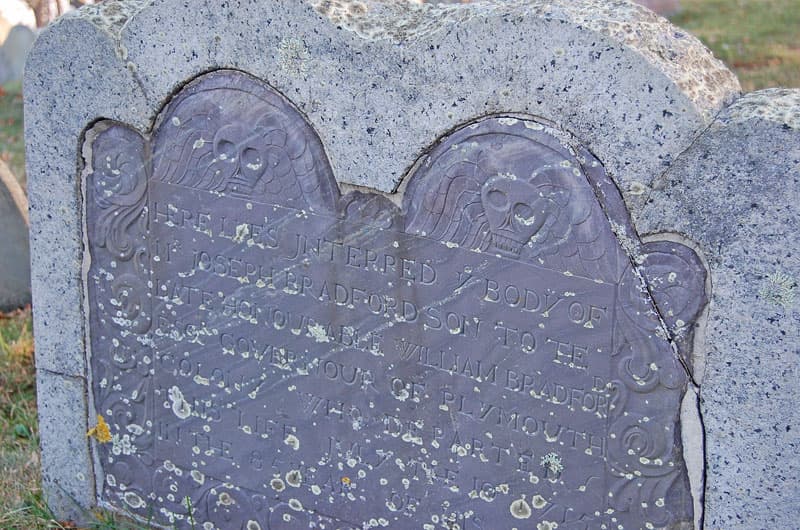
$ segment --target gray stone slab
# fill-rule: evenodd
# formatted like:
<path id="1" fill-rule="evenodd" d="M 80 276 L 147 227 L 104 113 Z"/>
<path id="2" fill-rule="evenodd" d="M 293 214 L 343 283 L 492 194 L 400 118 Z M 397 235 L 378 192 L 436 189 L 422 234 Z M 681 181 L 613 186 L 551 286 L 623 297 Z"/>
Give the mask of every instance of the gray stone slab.
<path id="1" fill-rule="evenodd" d="M 369 185 L 384 192 L 395 188 L 407 167 L 441 135 L 476 116 L 494 112 L 526 112 L 552 120 L 590 144 L 631 204 L 641 200 L 647 181 L 660 173 L 739 89 L 738 81 L 695 38 L 680 32 L 644 8 L 626 4 L 613 9 L 588 2 L 512 2 L 501 6 L 475 5 L 442 8 L 389 3 L 355 4 L 349 16 L 331 11 L 335 26 L 303 2 L 254 2 L 216 10 L 188 8 L 184 3 L 137 0 L 91 6 L 66 15 L 42 34 L 28 63 L 31 72 L 26 79 L 26 136 L 29 140 L 28 173 L 38 173 L 29 183 L 34 233 L 33 279 L 49 277 L 57 289 L 42 289 L 37 310 L 71 321 L 79 318 L 79 283 L 74 267 L 60 267 L 52 260 L 81 261 L 78 214 L 59 219 L 47 215 L 54 210 L 77 212 L 78 199 L 73 182 L 56 175 L 71 175 L 78 159 L 78 144 L 88 125 L 101 118 L 120 120 L 144 132 L 167 97 L 194 76 L 221 66 L 246 70 L 292 98 L 319 133 L 339 182 Z M 81 335 L 69 327 L 42 337 L 42 365 L 59 373 L 82 374 L 85 370 L 84 358 L 63 358 L 57 351 L 80 351 Z M 469 47 L 450 62 L 441 54 Z M 241 40 L 222 36 L 248 35 L 251 43 L 243 49 Z M 263 27 L 293 28 L 290 35 Z M 382 155 L 368 157 L 361 144 Z M 64 86 L 62 93 L 50 93 L 51 86 Z M 503 62 L 481 58 L 485 55 L 505 58 Z M 485 41 L 496 42 L 496 47 L 482 48 Z M 498 90 L 492 79 L 504 80 Z M 464 78 L 473 79 L 465 91 Z"/>
<path id="2" fill-rule="evenodd" d="M 131 420 L 140 412 L 164 420 L 205 406 L 192 402 L 204 378 L 211 381 L 220 374 L 193 374 L 185 383 L 180 367 L 159 372 L 160 381 L 142 368 L 146 351 L 171 344 L 168 336 L 136 333 L 143 326 L 174 331 L 177 315 L 198 318 L 188 303 L 177 304 L 159 321 L 146 306 L 146 296 L 137 301 L 133 284 L 126 286 L 123 279 L 134 281 L 141 265 L 162 275 L 174 272 L 168 262 L 103 257 L 104 248 L 120 250 L 127 257 L 124 237 L 84 254 L 94 244 L 101 215 L 84 210 L 95 165 L 93 143 L 117 134 L 123 145 L 152 148 L 178 161 L 190 159 L 199 141 L 199 153 L 224 154 L 232 161 L 255 154 L 240 148 L 248 144 L 247 128 L 224 128 L 224 134 L 193 138 L 183 158 L 177 150 L 159 148 L 160 136 L 152 132 L 187 124 L 179 114 L 159 123 L 159 112 L 188 93 L 176 94 L 199 76 L 222 69 L 244 71 L 291 101 L 319 139 L 334 182 L 291 226 L 308 226 L 322 234 L 333 228 L 353 234 L 351 226 L 365 226 L 364 237 L 373 239 L 412 212 L 438 201 L 414 201 L 416 190 L 437 189 L 423 180 L 447 175 L 427 168 L 442 138 L 469 133 L 462 127 L 488 115 L 524 128 L 524 124 L 540 124 L 574 150 L 566 158 L 595 159 L 600 164 L 595 169 L 583 168 L 593 188 L 592 204 L 601 204 L 605 234 L 619 256 L 631 258 L 635 280 L 651 287 L 646 293 L 623 280 L 617 289 L 624 293 L 638 292 L 662 337 L 641 344 L 661 359 L 671 359 L 681 374 L 667 393 L 671 397 L 656 400 L 664 409 L 657 426 L 673 429 L 674 494 L 656 498 L 655 507 L 626 502 L 638 495 L 626 493 L 609 502 L 612 521 L 622 513 L 629 522 L 631 510 L 645 510 L 670 516 L 655 522 L 702 520 L 702 425 L 693 410 L 692 391 L 684 399 L 681 421 L 676 423 L 680 398 L 688 387 L 700 392 L 709 449 L 706 523 L 710 527 L 748 527 L 748 516 L 765 526 L 791 526 L 797 517 L 787 500 L 792 494 L 791 486 L 775 492 L 784 474 L 767 462 L 771 452 L 784 469 L 796 469 L 796 453 L 790 455 L 783 446 L 795 425 L 764 443 L 763 422 L 778 417 L 781 420 L 793 410 L 771 392 L 765 409 L 758 409 L 744 389 L 779 380 L 783 389 L 792 370 L 782 371 L 777 360 L 767 363 L 766 341 L 738 354 L 737 362 L 724 359 L 729 349 L 761 336 L 761 326 L 729 315 L 739 315 L 736 302 L 761 303 L 747 299 L 760 276 L 767 279 L 758 286 L 759 298 L 779 301 L 783 308 L 795 285 L 796 270 L 775 262 L 785 229 L 777 223 L 793 211 L 779 209 L 796 190 L 779 197 L 773 182 L 762 184 L 769 198 L 765 218 L 743 218 L 760 210 L 744 208 L 748 195 L 761 189 L 749 174 L 793 174 L 795 109 L 791 94 L 763 93 L 770 104 L 759 104 L 759 95 L 741 99 L 715 122 L 717 114 L 738 95 L 739 82 L 694 39 L 649 11 L 628 2 L 505 2 L 461 6 L 409 6 L 406 2 L 243 2 L 235 5 L 209 3 L 195 6 L 177 0 L 108 2 L 64 16 L 43 33 L 29 57 L 24 85 L 38 368 L 89 381 L 91 404 L 78 406 L 78 385 L 54 400 L 72 401 L 73 412 L 81 408 L 83 422 L 74 422 L 86 431 L 96 411 L 108 418 L 117 441 L 97 447 L 96 460 L 78 459 L 77 474 L 72 468 L 49 465 L 44 485 L 58 514 L 79 515 L 54 484 L 69 484 L 83 509 L 100 504 L 141 510 L 143 502 L 165 510 L 160 517 L 174 517 L 185 526 L 185 510 L 174 493 L 206 488 L 200 509 L 217 527 L 228 528 L 232 521 L 246 522 L 245 513 L 267 513 L 261 497 L 249 495 L 253 484 L 252 473 L 237 475 L 239 490 L 229 488 L 225 465 L 198 461 L 226 454 L 226 444 L 208 445 L 194 461 L 181 448 L 168 444 L 178 433 Z M 430 219 L 432 228 L 407 225 L 398 237 L 427 255 L 428 233 L 459 247 L 444 246 L 432 258 L 480 255 L 462 247 L 476 244 L 501 255 L 491 263 L 511 263 L 507 278 L 526 278 L 520 263 L 506 254 L 519 246 L 491 231 L 461 232 L 459 226 Z M 319 501 L 312 491 L 293 487 L 297 474 L 271 476 L 267 489 L 273 510 L 266 520 L 273 526 L 308 526 L 298 520 L 297 502 L 307 507 Z M 218 184 L 214 171 L 203 177 L 180 177 L 167 171 L 154 183 L 155 198 L 166 197 L 187 210 L 218 204 L 248 221 L 247 231 L 257 226 L 247 202 L 208 201 L 207 195 L 172 194 L 173 179 L 199 179 L 194 184 Z M 69 452 L 75 434 L 62 429 L 54 415 L 42 415 L 42 444 L 49 455 Z M 119 390 L 102 384 L 101 365 L 125 374 L 123 381 L 133 382 L 141 369 L 141 387 L 118 400 L 122 405 L 108 407 L 105 398 Z M 345 493 L 344 483 L 356 485 L 362 496 L 376 495 L 385 485 L 357 475 L 358 470 L 342 458 L 342 471 L 356 469 L 356 477 L 346 473 L 335 484 Z M 532 510 L 530 519 L 540 523 L 533 494 L 507 505 L 507 512 L 493 505 L 486 511 L 491 517 L 515 517 Z M 236 185 L 248 192 L 262 158 L 240 165 Z M 791 327 L 781 326 L 774 337 L 775 351 L 797 351 Z M 108 301 L 116 310 L 110 323 L 91 320 L 100 307 L 90 300 L 111 295 Z M 662 445 L 650 445 L 639 424 L 624 438 L 633 445 L 633 453 Z M 124 226 L 134 248 L 143 244 L 143 234 L 135 232 L 141 218 L 106 222 Z M 518 196 L 530 189 L 511 178 L 493 180 L 497 192 L 512 191 Z M 736 401 L 746 408 L 725 401 L 733 375 L 750 385 L 743 388 Z M 709 327 L 691 324 L 710 290 Z M 783 99 L 782 125 L 762 117 L 764 108 L 775 109 L 771 102 Z M 757 224 L 763 221 L 773 236 L 767 251 L 760 251 Z M 170 162 L 154 157 L 152 167 L 135 162 L 125 170 L 145 173 Z M 102 326 L 127 325 L 131 334 L 113 338 Z M 729 158 L 741 163 L 726 167 L 726 158 L 715 159 L 710 150 L 726 154 L 727 145 L 736 145 Z M 591 472 L 592 466 L 564 467 L 565 478 Z M 277 406 L 289 406 L 296 390 L 280 390 Z M 321 445 L 296 436 L 302 449 L 313 455 Z M 350 520 L 346 501 L 327 513 Z M 477 219 L 472 208 L 451 209 L 460 219 Z M 388 445 L 407 443 L 416 447 L 413 430 Z M 289 445 L 270 446 L 276 455 L 296 454 Z M 246 288 L 227 282 L 218 292 L 232 294 Z M 234 361 L 224 367 L 244 376 L 250 372 Z M 304 393 L 332 391 L 329 385 L 301 388 Z M 435 524 L 445 524 L 456 510 L 443 510 Z M 485 215 L 485 224 L 498 229 L 501 217 Z M 759 512 L 740 506 L 758 496 Z M 232 246 L 245 257 L 262 249 Z M 214 246 L 223 241 L 197 234 L 198 240 Z M 252 437 L 242 429 L 231 431 L 237 441 Z M 170 408 L 142 410 L 142 403 L 159 403 Z M 158 226 L 153 234 L 174 234 L 176 228 Z M 473 198 L 475 204 L 491 204 L 488 193 Z M 557 469 L 553 456 L 537 470 Z M 241 467 L 251 470 L 265 463 L 257 458 Z M 157 203 L 148 202 L 147 214 L 158 217 Z M 489 302 L 460 307 L 483 312 Z M 758 370 L 745 364 L 759 351 Z M 202 193 L 233 193 L 235 189 L 203 189 Z M 767 471 L 750 482 L 741 479 L 748 473 Z M 160 213 L 175 225 L 179 219 L 169 210 Z M 149 357 L 151 371 L 166 357 Z M 369 357 L 370 367 L 394 370 Z M 430 417 L 446 412 L 419 406 Z M 491 395 L 515 402 L 518 396 L 500 393 Z M 132 183 L 120 180 L 124 196 L 137 188 L 124 188 Z M 100 488 L 75 477 L 95 477 Z M 192 475 L 191 463 L 209 471 Z M 564 272 L 552 263 L 533 266 Z M 575 256 L 592 256 L 579 244 Z M 746 134 L 766 136 L 745 144 Z M 687 304 L 675 294 L 694 293 Z M 112 260 L 123 270 L 112 278 Z M 692 184 L 710 179 L 702 192 Z M 258 104 L 242 120 L 255 119 Z M 732 438 L 735 456 L 723 448 Z M 440 403 L 450 410 L 460 398 Z M 417 297 L 438 296 L 418 288 Z M 317 416 L 310 411 L 302 419 L 312 423 Z M 302 511 L 319 519 L 324 511 Z M 558 501 L 543 506 L 557 513 Z M 570 527 L 564 512 L 559 528 Z M 242 330 L 253 325 L 237 317 Z M 163 312 L 166 301 L 152 300 Z M 298 205 L 276 205 L 276 212 Z M 266 158 L 281 168 L 281 158 Z M 673 192 L 669 182 L 686 188 Z M 342 391 L 341 396 L 357 395 L 355 390 Z M 439 496 L 456 493 L 432 489 Z M 152 476 L 149 489 L 140 482 Z M 733 460 L 743 472 L 735 476 Z M 471 458 L 458 455 L 458 450 L 446 458 Z M 730 239 L 736 233 L 746 244 Z M 346 445 L 356 438 L 339 438 Z M 639 465 L 655 465 L 649 458 Z M 400 401 L 397 407 L 417 404 Z"/>
<path id="3" fill-rule="evenodd" d="M 86 381 L 82 378 L 64 376 L 37 368 L 37 396 L 41 456 L 42 482 L 45 499 L 50 507 L 54 507 L 60 520 L 86 521 L 91 519 L 90 508 L 96 505 L 89 441 L 86 434 L 90 424 L 94 426 L 96 420 L 87 418 L 88 409 Z"/>
<path id="4" fill-rule="evenodd" d="M 6 311 L 28 305 L 31 301 L 28 232 L 28 203 L 24 192 L 6 164 L 0 160 L 0 311 Z"/>
<path id="5" fill-rule="evenodd" d="M 145 105 L 137 84 L 108 42 L 106 33 L 86 21 L 74 20 L 71 32 L 60 32 L 57 24 L 45 30 L 28 59 L 24 90 L 27 181 L 30 206 L 31 283 L 35 301 L 34 328 L 49 331 L 36 334 L 37 367 L 66 375 L 85 376 L 84 327 L 62 324 L 83 321 L 81 273 L 83 238 L 80 189 L 74 174 L 81 158 L 80 147 L 87 126 L 101 118 L 118 119 L 132 124 L 140 119 Z M 55 85 L 64 88 L 57 94 L 52 89 Z"/>
<path id="6" fill-rule="evenodd" d="M 800 518 L 800 506 L 795 500 L 800 469 L 799 416 L 798 357 L 800 350 L 800 311 L 797 294 L 800 271 L 798 230 L 800 194 L 800 91 L 772 89 L 748 94 L 723 111 L 711 127 L 657 183 L 639 217 L 641 232 L 676 231 L 695 242 L 707 259 L 714 287 L 703 348 L 707 360 L 701 384 L 701 407 L 706 433 L 707 469 L 706 526 L 711 529 L 756 527 L 773 528 L 794 526 Z"/>

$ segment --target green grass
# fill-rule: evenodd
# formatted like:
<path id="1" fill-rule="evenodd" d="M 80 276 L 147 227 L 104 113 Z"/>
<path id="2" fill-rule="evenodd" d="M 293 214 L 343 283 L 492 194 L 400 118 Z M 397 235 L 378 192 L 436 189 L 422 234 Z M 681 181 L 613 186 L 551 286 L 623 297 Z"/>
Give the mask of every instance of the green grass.
<path id="1" fill-rule="evenodd" d="M 7 163 L 24 188 L 26 182 L 25 171 L 23 125 L 23 112 L 21 84 L 18 82 L 0 86 L 0 159 Z"/>
<path id="2" fill-rule="evenodd" d="M 74 527 L 55 521 L 42 500 L 39 484 L 39 461 L 34 382 L 33 345 L 30 310 L 0 316 L 0 529 L 65 529 Z M 800 0 L 682 0 L 683 11 L 672 18 L 673 22 L 694 33 L 737 73 L 745 91 L 775 86 L 800 87 Z M 21 86 L 17 83 L 4 86 L 0 92 L 0 158 L 7 162 L 24 186 L 25 177 Z M 107 513 L 99 512 L 90 516 L 97 521 L 91 528 L 99 530 L 125 530 L 141 528 Z"/>
<path id="3" fill-rule="evenodd" d="M 30 309 L 0 316 L 0 493 L 0 528 L 46 528 L 45 508 L 40 496 L 38 437 L 36 417 L 32 329 L 31 324 Z"/>
<path id="4" fill-rule="evenodd" d="M 672 18 L 673 22 L 695 34 L 722 60 L 737 74 L 745 92 L 776 86 L 791 87 L 800 87 L 800 0 L 681 0 L 682 11 Z"/>

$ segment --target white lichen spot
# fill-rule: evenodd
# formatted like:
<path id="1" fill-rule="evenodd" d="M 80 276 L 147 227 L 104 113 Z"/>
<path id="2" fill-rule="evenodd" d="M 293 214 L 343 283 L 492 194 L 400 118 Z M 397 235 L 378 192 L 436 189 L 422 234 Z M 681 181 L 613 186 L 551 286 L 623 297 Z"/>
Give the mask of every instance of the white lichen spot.
<path id="1" fill-rule="evenodd" d="M 290 508 L 296 511 L 301 511 L 303 510 L 303 506 L 301 502 L 297 499 L 294 498 L 290 499 L 288 503 Z"/>
<path id="2" fill-rule="evenodd" d="M 517 519 L 527 519 L 531 517 L 532 511 L 530 506 L 524 498 L 519 499 L 515 500 L 510 504 L 510 511 L 513 517 Z"/>
<path id="3" fill-rule="evenodd" d="M 541 459 L 540 464 L 541 466 L 546 467 L 553 473 L 559 473 L 564 470 L 563 464 L 561 458 L 557 453 L 552 452 L 547 454 Z"/>
<path id="4" fill-rule="evenodd" d="M 280 42 L 278 52 L 278 64 L 281 69 L 288 74 L 294 77 L 305 76 L 308 71 L 308 64 L 311 58 L 310 53 L 305 43 L 301 40 L 295 37 L 287 37 Z"/>
<path id="5" fill-rule="evenodd" d="M 519 122 L 519 120 L 515 118 L 507 117 L 503 118 L 499 118 L 497 121 L 501 124 L 507 126 L 512 126 Z"/>
<path id="6" fill-rule="evenodd" d="M 112 436 L 112 454 L 117 455 L 131 455 L 136 453 L 136 446 L 132 444 L 133 440 L 127 433 L 121 436 L 117 433 Z"/>
<path id="7" fill-rule="evenodd" d="M 204 484 L 205 480 L 205 475 L 201 471 L 194 469 L 190 471 L 190 475 L 193 480 L 198 484 L 200 485 Z"/>
<path id="8" fill-rule="evenodd" d="M 227 492 L 222 491 L 218 496 L 217 502 L 217 506 L 230 506 L 236 503 L 233 497 Z"/>
<path id="9" fill-rule="evenodd" d="M 302 481 L 302 473 L 298 470 L 292 470 L 287 472 L 285 476 L 286 482 L 289 486 L 297 488 L 301 485 Z"/>
<path id="10" fill-rule="evenodd" d="M 146 504 L 145 502 L 139 495 L 132 491 L 127 491 L 123 496 L 124 502 L 133 509 L 138 509 L 143 508 Z"/>
<path id="11" fill-rule="evenodd" d="M 532 506 L 536 509 L 543 509 L 547 504 L 547 502 L 545 498 L 538 494 L 537 494 L 532 497 Z"/>
<path id="12" fill-rule="evenodd" d="M 187 401 L 184 398 L 183 394 L 177 386 L 172 386 L 169 391 L 169 398 L 172 403 L 171 408 L 174 414 L 180 419 L 187 419 L 191 414 L 191 408 Z"/>
<path id="13" fill-rule="evenodd" d="M 285 488 L 285 484 L 283 480 L 279 478 L 274 478 L 270 481 L 270 485 L 273 490 L 277 492 L 281 492 L 286 489 Z"/>
<path id="14" fill-rule="evenodd" d="M 237 243 L 241 243 L 250 235 L 250 231 L 249 227 L 247 223 L 241 223 L 243 224 L 237 225 L 235 235 L 232 240 L 233 242 Z"/>
<path id="15" fill-rule="evenodd" d="M 300 444 L 300 440 L 293 434 L 288 434 L 285 439 L 284 443 L 289 446 L 296 451 L 299 450 Z"/>
<path id="16" fill-rule="evenodd" d="M 327 343 L 331 341 L 327 334 L 325 327 L 321 324 L 316 323 L 307 326 L 307 336 L 311 337 L 318 343 Z"/>
<path id="17" fill-rule="evenodd" d="M 209 385 L 209 379 L 198 374 L 196 374 L 193 379 L 193 381 L 197 384 L 207 386 Z"/>
<path id="18" fill-rule="evenodd" d="M 538 522 L 536 529 L 539 530 L 554 530 L 559 527 L 558 526 L 557 522 L 553 521 L 543 521 L 539 523 Z"/>
<path id="19" fill-rule="evenodd" d="M 258 522 L 254 520 L 248 520 L 246 524 L 246 530 L 262 530 L 262 528 Z"/>
<path id="20" fill-rule="evenodd" d="M 178 127 L 181 125 L 181 121 L 177 116 L 173 116 L 171 120 L 171 122 L 174 126 Z"/>
<path id="21" fill-rule="evenodd" d="M 635 181 L 630 184 L 628 191 L 632 195 L 639 196 L 645 193 L 647 188 L 644 184 L 640 182 Z"/>

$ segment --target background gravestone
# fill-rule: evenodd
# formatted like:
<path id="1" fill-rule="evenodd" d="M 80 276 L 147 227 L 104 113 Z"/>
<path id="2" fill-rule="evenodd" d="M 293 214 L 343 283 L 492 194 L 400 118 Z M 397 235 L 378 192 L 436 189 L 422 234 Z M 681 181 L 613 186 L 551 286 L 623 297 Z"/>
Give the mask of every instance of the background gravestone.
<path id="1" fill-rule="evenodd" d="M 390 481 L 409 479 L 407 496 L 380 505 L 374 524 L 405 521 L 444 526 L 452 519 L 476 525 L 493 516 L 580 528 L 601 520 L 627 526 L 699 525 L 703 515 L 708 527 L 791 526 L 798 516 L 785 470 L 797 469 L 791 434 L 798 422 L 789 404 L 798 397 L 787 359 L 796 348 L 796 216 L 796 92 L 756 94 L 737 100 L 739 82 L 696 41 L 636 4 L 612 2 L 512 2 L 451 6 L 415 6 L 394 2 L 275 2 L 197 9 L 167 1 L 108 3 L 66 16 L 42 34 L 28 62 L 25 85 L 38 377 L 44 484 L 49 503 L 61 516 L 81 519 L 97 504 L 145 515 L 153 505 L 162 521 L 186 524 L 185 490 L 209 526 L 292 527 L 333 523 L 326 515 L 371 527 L 372 496 Z M 586 296 L 602 289 L 604 271 L 610 271 L 619 317 L 647 323 L 645 335 L 609 343 L 631 348 L 613 376 L 647 390 L 607 417 L 608 455 L 590 446 L 572 463 L 561 456 L 563 437 L 535 442 L 537 482 L 513 499 L 505 496 L 518 482 L 472 486 L 474 495 L 509 500 L 469 515 L 463 486 L 438 456 L 430 493 L 441 496 L 441 507 L 412 502 L 420 489 L 409 471 L 366 478 L 352 444 L 372 440 L 395 451 L 418 438 L 413 426 L 397 432 L 398 441 L 376 435 L 370 422 L 362 440 L 350 419 L 339 432 L 341 475 L 325 487 L 355 498 L 326 506 L 308 479 L 331 462 L 291 467 L 293 454 L 312 456 L 317 444 L 286 427 L 289 418 L 312 422 L 343 413 L 339 402 L 314 401 L 313 396 L 337 388 L 320 382 L 327 372 L 297 373 L 297 388 L 267 389 L 263 398 L 290 404 L 292 392 L 311 397 L 304 415 L 289 411 L 283 424 L 218 418 L 242 441 L 253 432 L 273 436 L 273 458 L 266 467 L 253 446 L 214 437 L 215 396 L 200 388 L 224 382 L 225 372 L 195 373 L 181 359 L 214 361 L 202 348 L 208 332 L 244 358 L 254 322 L 220 312 L 206 324 L 200 319 L 216 294 L 247 293 L 249 257 L 269 248 L 269 229 L 252 237 L 262 213 L 285 222 L 282 235 L 333 230 L 377 241 L 391 232 L 398 246 L 434 260 L 441 255 L 480 268 L 507 264 L 508 278 L 526 278 L 517 260 L 533 258 L 547 284 Z M 415 374 L 427 374 L 450 394 L 420 405 L 425 420 L 450 412 L 472 429 L 468 391 L 515 403 L 516 396 L 478 384 L 461 388 L 424 356 L 425 369 L 407 370 L 412 384 L 380 392 L 379 413 L 393 400 L 414 411 Z M 526 241 L 513 238 L 543 217 L 553 219 L 550 204 L 579 205 L 600 216 L 603 236 L 567 229 L 572 252 L 530 255 Z M 516 145 L 533 133 L 542 153 L 560 152 L 517 163 L 548 166 L 547 185 L 515 179 Z M 157 293 L 191 274 L 218 275 L 199 305 Z M 503 153 L 476 182 L 448 177 L 448 168 L 474 167 L 482 151 Z M 475 442 L 447 454 L 460 470 L 485 472 Z M 268 401 L 245 405 L 243 378 L 222 401 L 226 410 L 254 413 Z M 570 487 L 584 472 L 647 488 Z M 780 197 L 746 205 L 770 177 L 784 174 Z M 319 315 L 297 339 L 336 345 Z M 201 215 L 241 217 L 232 230 L 206 234 Z M 110 423 L 111 443 L 86 442 L 99 413 Z M 564 422 L 577 417 L 560 409 L 558 395 L 532 408 Z M 772 438 L 745 423 L 766 404 Z M 570 260 L 589 257 L 600 267 L 574 277 Z M 564 182 L 586 182 L 592 190 L 583 200 L 558 202 L 578 191 Z M 370 360 L 370 372 L 398 375 L 399 365 Z M 575 283 L 587 278 L 593 283 L 576 291 L 548 275 L 555 271 Z M 232 257 L 242 264 L 235 278 L 219 279 Z M 236 361 L 227 376 L 248 376 L 249 361 Z M 247 198 L 256 193 L 292 198 L 289 204 Z M 275 133 L 275 123 L 306 124 L 289 128 L 299 138 Z M 764 225 L 778 249 L 759 250 Z M 750 390 L 766 379 L 776 383 L 757 398 Z M 608 331 L 592 320 L 577 336 Z M 284 108 L 273 121 L 259 118 L 265 108 Z M 398 330 L 410 324 L 411 312 L 395 315 Z M 736 318 L 743 308 L 769 323 Z M 731 380 L 747 386 L 729 402 Z M 508 217 L 519 202 L 535 213 Z M 707 318 L 694 323 L 708 292 Z M 321 271 L 309 260 L 311 288 Z M 501 129 L 518 140 L 491 140 Z M 264 162 L 279 179 L 263 180 Z M 295 175 L 300 185 L 285 187 L 284 176 Z M 573 166 L 575 181 L 557 176 Z M 198 189 L 174 195 L 171 185 Z M 487 300 L 461 309 L 486 310 Z M 647 398 L 652 387 L 669 397 Z M 254 144 L 249 130 L 267 134 Z M 445 246 L 431 255 L 428 241 Z M 198 250 L 215 252 L 210 263 Z M 246 99 L 257 91 L 263 103 Z"/>
<path id="2" fill-rule="evenodd" d="M 18 308 L 30 303 L 30 278 L 28 232 L 28 203 L 24 192 L 6 164 L 0 160 L 0 312 Z"/>
<path id="3" fill-rule="evenodd" d="M 26 26 L 22 25 L 16 25 L 9 31 L 8 35 L 0 48 L 0 83 L 4 83 L 14 81 L 18 81 L 22 79 L 24 65 L 28 54 L 34 42 L 36 36 L 33 30 Z"/>

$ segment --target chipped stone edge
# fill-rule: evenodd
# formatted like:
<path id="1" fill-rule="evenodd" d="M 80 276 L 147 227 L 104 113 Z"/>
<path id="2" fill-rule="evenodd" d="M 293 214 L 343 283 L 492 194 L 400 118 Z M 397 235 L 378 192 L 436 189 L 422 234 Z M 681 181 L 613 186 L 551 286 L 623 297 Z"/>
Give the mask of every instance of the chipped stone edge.
<path id="1" fill-rule="evenodd" d="M 658 241 L 668 241 L 683 245 L 693 250 L 700 260 L 706 272 L 705 293 L 708 300 L 705 306 L 697 317 L 690 354 L 692 375 L 681 403 L 680 412 L 681 439 L 683 450 L 683 457 L 687 467 L 693 503 L 694 525 L 695 530 L 702 530 L 705 514 L 706 460 L 705 433 L 700 402 L 700 396 L 706 363 L 708 317 L 711 309 L 713 288 L 710 266 L 700 245 L 681 234 L 670 232 L 656 232 L 639 237 L 643 243 Z"/>
<path id="2" fill-rule="evenodd" d="M 588 29 L 613 40 L 640 55 L 679 87 L 706 120 L 710 120 L 716 112 L 741 93 L 741 86 L 736 76 L 698 39 L 645 7 L 628 0 L 509 0 L 503 4 L 476 3 L 448 5 L 420 4 L 411 0 L 340 0 L 335 4 L 328 0 L 306 0 L 321 14 L 331 21 L 367 40 L 387 39 L 401 41 L 431 34 L 447 26 L 486 14 L 496 14 L 512 16 L 531 14 L 543 19 L 558 20 Z"/>
<path id="3" fill-rule="evenodd" d="M 778 124 L 796 130 L 800 131 L 800 89 L 796 88 L 791 89 L 783 88 L 770 88 L 746 94 L 737 100 L 718 115 L 713 125 L 716 128 L 740 124 L 755 119 L 759 119 Z"/>
<path id="4" fill-rule="evenodd" d="M 84 19 L 110 36 L 119 45 L 122 31 L 129 21 L 139 12 L 153 4 L 155 0 L 107 0 L 99 4 L 92 4 L 86 5 L 77 10 L 73 10 L 58 18 L 51 26 L 56 25 L 71 19 Z"/>

